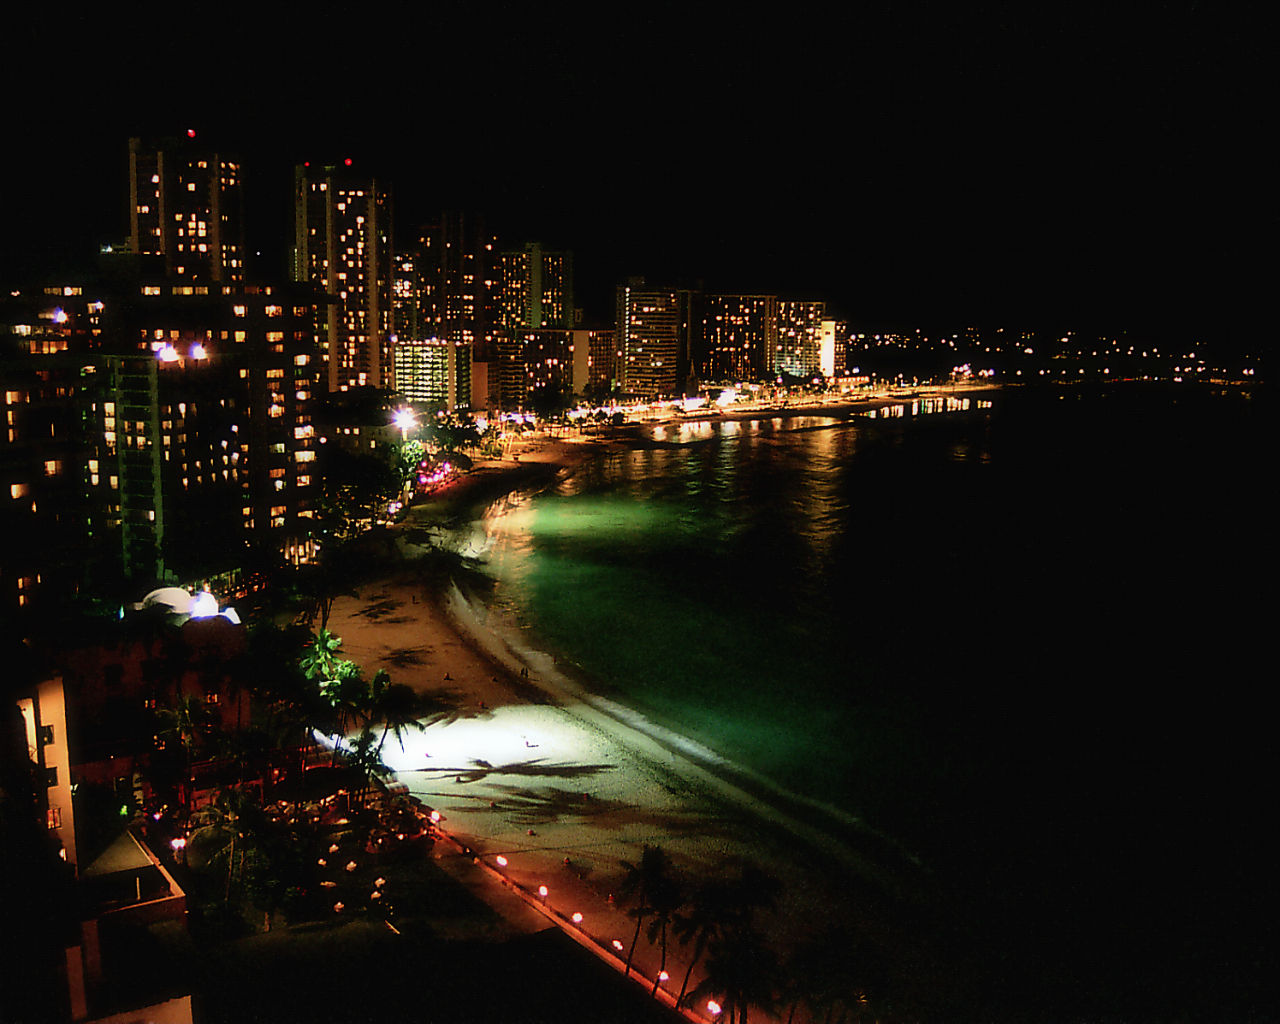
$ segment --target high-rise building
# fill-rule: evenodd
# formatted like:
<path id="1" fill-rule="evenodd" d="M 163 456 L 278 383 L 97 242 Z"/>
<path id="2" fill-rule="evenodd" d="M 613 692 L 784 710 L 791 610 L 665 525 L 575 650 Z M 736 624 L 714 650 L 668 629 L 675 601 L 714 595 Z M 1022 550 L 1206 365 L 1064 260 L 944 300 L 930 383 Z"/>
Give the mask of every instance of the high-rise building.
<path id="1" fill-rule="evenodd" d="M 92 573 L 138 581 L 190 582 L 219 577 L 229 582 L 248 564 L 255 549 L 298 561 L 311 555 L 307 514 L 319 481 L 314 477 L 315 441 L 311 419 L 313 302 L 309 288 L 181 283 L 173 277 L 67 286 L 8 297 L 0 323 L 10 357 L 0 369 L 14 439 L 3 460 L 25 464 L 27 479 L 8 472 L 14 510 L 28 510 L 27 538 L 66 535 L 66 541 L 33 548 L 21 562 L 13 603 L 22 606 L 34 586 L 55 583 L 64 601 Z M 49 392 L 14 385 L 35 379 Z M 29 478 L 37 459 L 43 477 Z"/>
<path id="2" fill-rule="evenodd" d="M 500 406 L 505 410 L 527 409 L 534 391 L 544 387 L 571 394 L 574 387 L 574 343 L 577 332 L 564 329 L 515 331 L 498 342 Z"/>
<path id="3" fill-rule="evenodd" d="M 826 318 L 824 302 L 813 300 L 780 300 L 778 304 L 778 327 L 772 362 L 769 368 L 769 373 L 805 376 L 820 372 L 823 330 L 823 322 Z"/>
<path id="4" fill-rule="evenodd" d="M 681 384 L 678 364 L 681 350 L 681 304 L 678 290 L 647 287 L 639 278 L 617 289 L 616 341 L 619 354 L 620 389 L 626 394 L 646 398 L 675 395 Z"/>
<path id="5" fill-rule="evenodd" d="M 397 340 L 419 340 L 430 335 L 424 324 L 423 297 L 423 283 L 419 270 L 420 260 L 416 250 L 394 252 L 391 289 L 392 309 L 391 324 L 393 343 Z"/>
<path id="6" fill-rule="evenodd" d="M 241 172 L 238 162 L 199 145 L 191 132 L 191 137 L 149 144 L 138 138 L 129 139 L 130 228 L 129 249 L 133 254 L 162 256 L 165 274 L 192 281 L 232 282 L 243 280 L 245 253 Z"/>
<path id="7" fill-rule="evenodd" d="M 572 390 L 572 341 L 570 332 L 574 319 L 571 253 L 545 251 L 539 243 L 527 243 L 522 249 L 503 252 L 497 256 L 497 322 L 500 329 L 496 336 L 499 404 L 505 409 L 524 409 L 533 390 L 546 386 Z"/>
<path id="8" fill-rule="evenodd" d="M 616 346 L 613 330 L 576 329 L 572 332 L 573 360 L 572 388 L 575 394 L 598 396 L 613 390 L 617 382 L 617 372 Z"/>
<path id="9" fill-rule="evenodd" d="M 778 316 L 778 298 L 772 295 L 743 295 L 709 294 L 704 297 L 701 343 L 695 357 L 695 366 L 699 379 L 709 382 L 739 382 L 760 380 L 767 374 L 770 358 L 777 346 Z"/>
<path id="10" fill-rule="evenodd" d="M 0 423 L 0 615 L 40 614 L 42 603 L 55 604 L 74 595 L 100 551 L 94 543 L 95 522 L 85 491 L 91 440 L 83 416 L 84 395 L 94 382 L 80 351 L 100 328 L 101 303 L 78 286 L 66 285 L 7 295 L 0 303 Z"/>
<path id="11" fill-rule="evenodd" d="M 497 338 L 499 285 L 496 266 L 496 239 L 485 227 L 481 219 L 461 212 L 448 212 L 418 232 L 416 251 L 423 335 L 469 344 L 477 361 L 492 358 L 491 348 Z"/>
<path id="12" fill-rule="evenodd" d="M 301 165 L 295 168 L 295 216 L 294 281 L 311 283 L 330 296 L 331 302 L 319 310 L 315 331 L 319 360 L 317 383 L 328 392 L 343 391 L 356 387 L 393 387 L 391 350 L 392 280 L 393 276 L 390 195 L 376 180 L 361 177 L 344 168 Z"/>
<path id="13" fill-rule="evenodd" d="M 574 326 L 572 254 L 568 252 L 552 252 L 544 250 L 540 243 L 528 243 L 520 250 L 503 252 L 498 256 L 499 284 L 499 322 L 507 331 L 536 330 L 558 328 L 568 329 Z"/>
<path id="14" fill-rule="evenodd" d="M 834 376 L 843 377 L 850 372 L 850 330 L 848 321 L 836 319 L 834 323 L 833 332 Z"/>
<path id="15" fill-rule="evenodd" d="M 398 394 L 403 400 L 436 406 L 450 412 L 471 409 L 472 389 L 471 348 L 468 344 L 435 338 L 418 340 L 398 339 L 393 348 L 394 367 Z"/>
<path id="16" fill-rule="evenodd" d="M 316 451 L 311 412 L 314 305 L 307 292 L 267 285 L 227 287 L 202 294 L 168 284 L 140 286 L 141 300 L 103 355 L 97 414 L 101 419 L 100 473 L 109 474 L 127 574 L 180 581 L 239 570 L 252 549 L 271 551 L 296 563 L 310 556 L 307 513 L 320 483 L 313 474 Z"/>

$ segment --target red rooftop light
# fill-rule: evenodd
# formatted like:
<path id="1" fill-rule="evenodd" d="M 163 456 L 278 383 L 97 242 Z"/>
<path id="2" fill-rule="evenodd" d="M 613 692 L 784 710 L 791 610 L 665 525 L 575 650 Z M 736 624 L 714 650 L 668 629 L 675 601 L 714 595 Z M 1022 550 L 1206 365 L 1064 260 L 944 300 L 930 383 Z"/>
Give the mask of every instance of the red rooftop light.
<path id="1" fill-rule="evenodd" d="M 344 165 L 349 167 L 353 164 L 352 158 L 349 157 L 344 159 Z"/>
<path id="2" fill-rule="evenodd" d="M 190 138 L 194 138 L 196 134 L 195 129 L 187 129 L 187 136 Z"/>

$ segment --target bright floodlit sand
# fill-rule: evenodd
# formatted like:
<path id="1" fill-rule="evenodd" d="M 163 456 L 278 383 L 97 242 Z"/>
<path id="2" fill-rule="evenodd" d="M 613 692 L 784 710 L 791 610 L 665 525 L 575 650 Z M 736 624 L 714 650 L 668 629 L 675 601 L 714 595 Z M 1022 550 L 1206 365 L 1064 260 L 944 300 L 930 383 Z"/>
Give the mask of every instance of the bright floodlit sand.
<path id="1" fill-rule="evenodd" d="M 886 875 L 861 858 L 857 851 L 810 824 L 820 813 L 785 814 L 756 779 L 749 793 L 713 765 L 714 756 L 586 692 L 542 654 L 524 647 L 519 628 L 452 593 L 435 602 L 409 572 L 361 587 L 359 597 L 338 600 L 329 627 L 344 640 L 343 651 L 371 673 L 380 668 L 422 692 L 446 690 L 459 702 L 455 719 L 406 735 L 403 750 L 390 738 L 383 756 L 412 794 L 444 815 L 443 827 L 489 863 L 503 854 L 509 876 L 532 891 L 547 885 L 547 903 L 567 916 L 580 911 L 584 930 L 607 947 L 615 937 L 629 945 L 635 924 L 610 897 L 618 892 L 626 861 L 638 864 L 644 844 L 662 846 L 676 867 L 690 877 L 707 877 L 746 858 L 780 878 L 784 888 L 782 910 L 765 923 L 781 954 L 803 937 L 819 935 L 861 913 L 860 894 L 889 883 Z M 555 440 L 524 448 L 521 459 L 569 466 L 592 446 Z M 658 971 L 658 953 L 642 936 L 634 959 L 639 970 L 651 977 Z M 684 952 L 670 944 L 667 989 L 677 991 L 685 969 Z"/>

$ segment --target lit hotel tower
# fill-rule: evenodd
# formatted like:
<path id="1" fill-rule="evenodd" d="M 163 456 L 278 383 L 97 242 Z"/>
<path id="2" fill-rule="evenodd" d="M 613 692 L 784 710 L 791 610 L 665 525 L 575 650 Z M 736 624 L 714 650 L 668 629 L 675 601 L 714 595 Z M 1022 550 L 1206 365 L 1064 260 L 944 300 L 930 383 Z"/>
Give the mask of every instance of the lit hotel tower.
<path id="1" fill-rule="evenodd" d="M 699 380 L 711 382 L 738 382 L 762 379 L 766 375 L 769 361 L 777 346 L 778 320 L 778 298 L 773 295 L 749 295 L 709 294 L 704 297 L 701 344 L 696 361 Z"/>
<path id="2" fill-rule="evenodd" d="M 834 322 L 827 319 L 824 302 L 813 300 L 780 300 L 778 304 L 778 322 L 773 358 L 769 369 L 771 373 L 805 376 L 819 372 L 823 365 L 831 366 L 832 359 L 823 357 L 824 350 L 828 350 L 834 345 Z"/>
<path id="3" fill-rule="evenodd" d="M 528 243 L 521 250 L 501 252 L 498 258 L 499 316 L 502 327 L 510 332 L 557 328 L 572 328 L 574 324 L 572 262 L 572 253 L 544 251 L 540 243 Z"/>
<path id="4" fill-rule="evenodd" d="M 389 193 L 372 179 L 363 179 L 334 167 L 314 168 L 307 164 L 295 168 L 295 219 L 294 280 L 313 283 L 332 299 L 317 315 L 316 344 L 321 361 L 318 382 L 329 393 L 362 386 L 392 387 L 391 334 L 391 309 L 392 254 Z"/>
<path id="5" fill-rule="evenodd" d="M 616 335 L 621 389 L 626 394 L 648 399 L 675 394 L 679 383 L 678 363 L 681 345 L 681 312 L 680 293 L 675 289 L 649 288 L 638 278 L 617 289 Z"/>
<path id="6" fill-rule="evenodd" d="M 137 137 L 129 140 L 130 233 L 129 252 L 163 256 L 165 274 L 200 281 L 241 281 L 244 277 L 244 251 L 240 164 L 198 146 L 191 131 L 186 139 L 169 139 L 150 146 Z"/>

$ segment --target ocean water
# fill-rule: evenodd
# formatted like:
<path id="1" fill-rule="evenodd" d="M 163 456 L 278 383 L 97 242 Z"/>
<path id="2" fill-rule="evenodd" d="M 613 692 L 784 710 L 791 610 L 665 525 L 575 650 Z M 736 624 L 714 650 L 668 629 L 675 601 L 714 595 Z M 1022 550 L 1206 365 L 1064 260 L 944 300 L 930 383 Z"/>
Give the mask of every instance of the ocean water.
<path id="1" fill-rule="evenodd" d="M 1264 698 L 1275 669 L 1261 670 L 1275 490 L 1257 401 L 1235 393 L 1132 387 L 1006 391 L 960 404 L 907 403 L 892 416 L 802 417 L 655 427 L 650 443 L 588 463 L 554 488 L 484 521 L 496 600 L 528 626 L 538 643 L 574 665 L 595 688 L 784 786 L 836 806 L 885 837 L 981 919 L 983 936 L 1005 961 L 990 1005 L 1044 1010 L 1083 1005 L 1135 1021 L 1205 1004 L 1252 1013 L 1260 961 L 1270 947 L 1270 929 L 1256 909 L 1272 890 L 1258 815 L 1274 796 Z"/>

